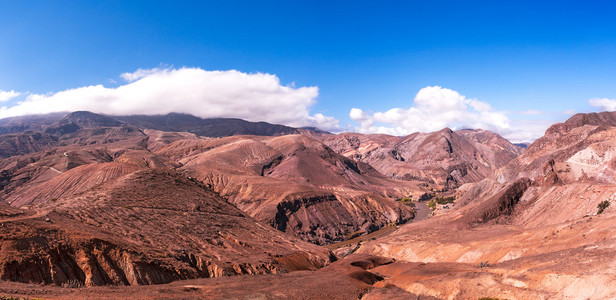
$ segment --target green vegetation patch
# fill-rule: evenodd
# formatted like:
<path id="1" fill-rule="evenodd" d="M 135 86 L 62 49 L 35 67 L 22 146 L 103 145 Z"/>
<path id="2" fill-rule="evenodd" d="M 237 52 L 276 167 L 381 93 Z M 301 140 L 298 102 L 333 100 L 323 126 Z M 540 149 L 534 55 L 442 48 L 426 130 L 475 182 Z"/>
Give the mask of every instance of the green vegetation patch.
<path id="1" fill-rule="evenodd" d="M 606 208 L 610 206 L 610 202 L 607 200 L 605 200 L 601 202 L 597 205 L 598 210 L 597 214 L 601 214 Z"/>
<path id="2" fill-rule="evenodd" d="M 436 207 L 436 202 L 434 200 L 430 200 L 427 204 L 429 208 L 431 208 L 433 211 Z"/>
<path id="3" fill-rule="evenodd" d="M 412 196 L 407 196 L 409 197 L 405 197 L 397 199 L 397 201 L 402 203 L 406 205 L 411 207 L 415 207 L 415 204 L 412 198 Z"/>
<path id="4" fill-rule="evenodd" d="M 448 197 L 438 197 L 433 200 L 437 202 L 436 203 L 443 205 L 446 204 L 454 203 L 455 199 L 456 199 L 455 196 L 452 196 Z"/>

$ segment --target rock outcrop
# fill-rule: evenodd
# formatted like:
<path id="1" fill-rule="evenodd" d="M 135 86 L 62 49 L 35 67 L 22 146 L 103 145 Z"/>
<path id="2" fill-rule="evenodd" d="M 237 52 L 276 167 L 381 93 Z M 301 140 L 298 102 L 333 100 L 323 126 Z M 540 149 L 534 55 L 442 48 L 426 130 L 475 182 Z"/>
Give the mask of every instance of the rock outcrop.
<path id="1" fill-rule="evenodd" d="M 380 134 L 367 135 L 355 133 L 345 133 L 337 135 L 321 135 L 316 137 L 340 154 L 368 164 L 386 176 L 396 179 L 421 181 L 436 184 L 442 188 L 455 188 L 462 184 L 481 180 L 490 174 L 492 170 L 500 168 L 521 153 L 524 149 L 511 143 L 493 132 L 482 130 L 462 130 L 454 131 L 447 128 L 433 133 L 416 133 L 403 137 L 397 137 Z"/>
<path id="2" fill-rule="evenodd" d="M 500 298 L 569 298 L 580 297 L 597 299 L 615 297 L 616 284 L 613 280 L 615 273 L 608 258 L 616 254 L 616 239 L 612 233 L 616 214 L 610 207 L 600 212 L 598 204 L 616 202 L 616 186 L 613 181 L 616 141 L 616 113 L 579 114 L 564 123 L 554 125 L 547 130 L 545 136 L 532 143 L 524 153 L 493 173 L 487 178 L 464 188 L 453 209 L 429 220 L 406 225 L 387 237 L 366 243 L 359 248 L 358 252 L 391 257 L 406 262 L 406 266 L 389 266 L 378 272 L 392 277 L 387 282 L 413 293 L 421 293 L 441 298 L 446 297 L 476 298 L 487 295 Z M 412 267 L 426 271 L 404 271 Z"/>
<path id="3" fill-rule="evenodd" d="M 278 137 L 238 136 L 208 140 L 176 141 L 156 152 L 160 155 L 183 164 L 180 169 L 189 176 L 205 183 L 248 214 L 263 222 L 312 242 L 321 244 L 344 240 L 349 235 L 358 231 L 368 233 L 389 224 L 403 223 L 413 218 L 412 209 L 394 199 L 416 192 L 426 191 L 413 182 L 391 180 L 383 176 L 367 164 L 355 161 L 336 153 L 325 145 L 304 135 L 289 135 Z"/>
<path id="4" fill-rule="evenodd" d="M 72 281 L 87 285 L 125 285 L 158 284 L 183 279 L 216 277 L 240 274 L 266 274 L 306 269 L 316 269 L 328 264 L 333 259 L 329 251 L 288 236 L 249 217 L 201 184 L 169 170 L 144 169 L 111 179 L 80 194 L 38 203 L 35 208 L 0 219 L 2 230 L 0 241 L 0 279 L 11 281 L 62 284 Z"/>

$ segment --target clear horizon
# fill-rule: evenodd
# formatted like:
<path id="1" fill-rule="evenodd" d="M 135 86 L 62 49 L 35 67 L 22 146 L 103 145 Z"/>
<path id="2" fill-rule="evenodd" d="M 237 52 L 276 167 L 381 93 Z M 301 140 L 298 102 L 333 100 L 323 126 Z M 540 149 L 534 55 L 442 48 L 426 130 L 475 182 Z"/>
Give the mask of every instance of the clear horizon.
<path id="1" fill-rule="evenodd" d="M 63 111 L 87 110 L 107 114 L 162 114 L 170 112 L 188 113 L 201 117 L 227 117 L 297 126 L 313 126 L 334 132 L 347 131 L 401 135 L 442 129 L 480 128 L 494 131 L 515 142 L 528 142 L 540 137 L 548 126 L 579 112 L 616 110 L 616 21 L 610 13 L 616 6 L 608 1 L 570 2 L 461 3 L 444 1 L 418 2 L 350 2 L 340 3 L 316 2 L 297 4 L 282 2 L 255 3 L 238 1 L 212 2 L 126 2 L 32 1 L 34 2 L 0 2 L 0 117 Z"/>

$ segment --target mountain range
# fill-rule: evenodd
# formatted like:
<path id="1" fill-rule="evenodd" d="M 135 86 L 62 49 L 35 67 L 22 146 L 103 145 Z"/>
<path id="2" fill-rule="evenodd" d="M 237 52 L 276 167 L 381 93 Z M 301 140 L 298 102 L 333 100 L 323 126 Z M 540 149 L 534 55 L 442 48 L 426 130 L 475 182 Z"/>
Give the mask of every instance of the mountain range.
<path id="1" fill-rule="evenodd" d="M 0 280 L 0 292 L 38 290 L 35 297 L 83 297 L 95 290 L 65 287 L 128 285 L 118 290 L 100 287 L 95 291 L 104 297 L 159 297 L 165 288 L 170 298 L 214 297 L 241 298 L 253 295 L 279 294 L 283 298 L 423 298 L 563 298 L 579 296 L 594 298 L 615 296 L 611 260 L 616 248 L 613 235 L 614 213 L 609 205 L 616 197 L 614 181 L 616 113 L 579 114 L 546 130 L 546 135 L 529 145 L 516 145 L 493 132 L 479 129 L 443 130 L 400 137 L 381 134 L 331 133 L 312 128 L 300 128 L 234 119 L 202 119 L 186 114 L 113 116 L 81 111 L 69 113 L 18 117 L 0 120 Z M 339 287 L 323 287 L 334 281 Z"/>

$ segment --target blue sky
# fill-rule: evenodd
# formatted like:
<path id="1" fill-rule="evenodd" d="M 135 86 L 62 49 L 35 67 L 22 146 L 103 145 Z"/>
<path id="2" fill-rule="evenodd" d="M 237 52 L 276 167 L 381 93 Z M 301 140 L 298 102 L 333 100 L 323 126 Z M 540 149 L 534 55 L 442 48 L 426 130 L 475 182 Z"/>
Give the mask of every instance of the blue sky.
<path id="1" fill-rule="evenodd" d="M 510 123 L 504 127 L 488 122 L 461 122 L 460 118 L 478 118 L 483 112 L 466 107 L 459 117 L 445 118 L 445 125 L 452 127 L 482 126 L 518 140 L 532 139 L 550 122 L 565 120 L 570 113 L 613 109 L 616 88 L 616 5 L 608 1 L 464 1 L 350 1 L 346 2 L 312 1 L 99 1 L 0 1 L 0 91 L 13 91 L 21 95 L 4 102 L 5 109 L 36 98 L 51 104 L 55 93 L 99 84 L 112 89 L 128 84 L 120 74 L 156 68 L 170 72 L 185 67 L 208 71 L 233 70 L 248 74 L 263 73 L 275 75 L 283 87 L 318 87 L 318 95 L 305 94 L 312 102 L 297 102 L 307 110 L 309 120 L 303 123 L 276 117 L 266 119 L 294 125 L 319 125 L 317 114 L 337 119 L 340 130 L 402 134 L 414 130 L 432 130 L 414 123 L 405 125 L 401 118 L 440 118 L 443 112 L 427 106 L 419 113 L 412 112 L 418 92 L 427 87 L 443 87 L 425 95 L 441 99 L 439 91 L 454 91 L 463 97 L 462 102 L 473 99 L 489 104 L 491 113 L 502 113 Z M 517 122 L 533 122 L 534 137 L 517 135 L 505 127 L 514 127 Z M 362 110 L 352 120 L 349 114 L 352 107 Z M 397 111 L 394 117 L 386 112 L 398 108 L 407 112 Z M 295 96 L 292 90 L 278 101 Z M 604 98 L 593 105 L 588 101 L 594 98 Z"/>

